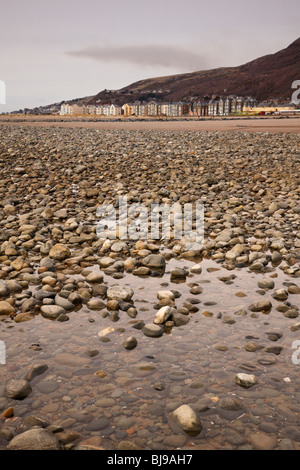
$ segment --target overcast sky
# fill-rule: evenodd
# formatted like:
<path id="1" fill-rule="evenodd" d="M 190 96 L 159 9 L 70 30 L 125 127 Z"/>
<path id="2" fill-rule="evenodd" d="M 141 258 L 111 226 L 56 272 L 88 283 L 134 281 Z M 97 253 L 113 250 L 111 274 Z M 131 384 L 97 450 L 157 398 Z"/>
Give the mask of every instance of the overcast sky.
<path id="1" fill-rule="evenodd" d="M 0 80 L 5 81 L 7 90 L 6 105 L 0 105 L 0 113 L 26 107 L 32 107 L 95 94 L 103 89 L 118 89 L 140 79 L 223 66 L 237 66 L 261 56 L 275 52 L 286 47 L 299 37 L 300 11 L 300 0 L 147 0 L 50 0 L 0 0 Z"/>

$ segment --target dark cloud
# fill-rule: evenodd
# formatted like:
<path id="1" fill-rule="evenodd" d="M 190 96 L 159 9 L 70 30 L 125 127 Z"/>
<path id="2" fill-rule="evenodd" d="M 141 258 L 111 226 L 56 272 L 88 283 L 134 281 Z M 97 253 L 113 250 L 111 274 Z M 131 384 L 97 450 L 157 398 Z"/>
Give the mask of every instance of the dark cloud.
<path id="1" fill-rule="evenodd" d="M 182 69 L 186 71 L 194 71 L 202 69 L 208 65 L 207 60 L 203 55 L 179 48 L 164 45 L 160 46 L 156 45 L 132 46 L 113 46 L 103 47 L 95 46 L 73 51 L 68 51 L 67 54 L 79 58 L 89 58 L 101 62 L 109 63 L 118 62 L 129 63 L 145 67 L 162 66 L 160 67 Z"/>

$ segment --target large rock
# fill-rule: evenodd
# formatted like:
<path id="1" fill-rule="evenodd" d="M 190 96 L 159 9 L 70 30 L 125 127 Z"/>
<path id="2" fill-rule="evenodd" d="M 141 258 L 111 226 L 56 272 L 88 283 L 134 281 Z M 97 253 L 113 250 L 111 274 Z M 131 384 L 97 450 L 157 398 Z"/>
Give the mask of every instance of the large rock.
<path id="1" fill-rule="evenodd" d="M 159 269 L 164 269 L 166 264 L 165 258 L 160 254 L 150 254 L 141 260 L 142 264 L 150 268 Z"/>
<path id="2" fill-rule="evenodd" d="M 3 315 L 10 315 L 10 314 L 15 312 L 15 308 L 9 303 L 5 301 L 0 301 L 0 316 Z"/>
<path id="3" fill-rule="evenodd" d="M 12 439 L 8 445 L 7 449 L 10 450 L 60 450 L 61 446 L 58 440 L 54 434 L 40 427 L 36 428 L 33 428 L 18 435 Z"/>
<path id="4" fill-rule="evenodd" d="M 185 433 L 193 437 L 198 435 L 202 430 L 202 426 L 194 410 L 188 405 L 182 405 L 171 413 L 170 417 L 178 424 Z"/>
<path id="5" fill-rule="evenodd" d="M 56 305 L 57 305 L 65 309 L 66 310 L 73 310 L 74 308 L 74 304 L 67 299 L 66 299 L 58 294 L 55 297 L 55 301 Z"/>
<path id="6" fill-rule="evenodd" d="M 21 380 L 12 379 L 7 382 L 7 383 L 5 387 L 5 395 L 10 398 L 17 399 L 23 399 L 27 397 L 32 391 L 32 387 L 31 386 L 27 380 Z"/>
<path id="7" fill-rule="evenodd" d="M 132 296 L 133 296 L 134 292 L 131 288 L 123 286 L 113 286 L 108 288 L 107 293 L 107 298 L 110 299 L 120 299 L 124 301 L 128 301 L 131 300 Z"/>
<path id="8" fill-rule="evenodd" d="M 272 308 L 272 304 L 268 299 L 264 299 L 250 305 L 249 308 L 252 312 L 256 312 L 269 313 Z"/>
<path id="9" fill-rule="evenodd" d="M 151 337 L 158 337 L 162 336 L 163 332 L 163 330 L 159 325 L 151 324 L 146 324 L 143 328 L 142 330 L 145 335 Z"/>
<path id="10" fill-rule="evenodd" d="M 86 280 L 89 283 L 102 283 L 103 281 L 103 274 L 101 272 L 97 271 L 93 271 L 87 275 Z"/>
<path id="11" fill-rule="evenodd" d="M 173 292 L 169 290 L 161 290 L 157 292 L 157 297 L 159 300 L 163 300 L 167 299 L 170 300 L 174 300 L 175 298 L 175 296 Z"/>
<path id="12" fill-rule="evenodd" d="M 258 287 L 265 289 L 273 289 L 275 285 L 274 281 L 272 279 L 268 278 L 263 278 L 258 281 Z"/>
<path id="13" fill-rule="evenodd" d="M 55 244 L 51 249 L 49 253 L 49 256 L 54 259 L 60 261 L 67 259 L 65 258 L 70 258 L 71 254 L 69 248 L 64 245 L 60 244 Z"/>
<path id="14" fill-rule="evenodd" d="M 56 318 L 60 316 L 58 315 L 64 314 L 66 313 L 65 309 L 61 306 L 57 305 L 45 305 L 41 307 L 41 313 L 44 317 L 51 318 L 55 319 Z"/>
<path id="15" fill-rule="evenodd" d="M 161 308 L 160 308 L 156 314 L 154 320 L 153 319 L 154 324 L 161 324 L 165 322 L 171 316 L 173 309 L 169 306 L 165 306 Z"/>

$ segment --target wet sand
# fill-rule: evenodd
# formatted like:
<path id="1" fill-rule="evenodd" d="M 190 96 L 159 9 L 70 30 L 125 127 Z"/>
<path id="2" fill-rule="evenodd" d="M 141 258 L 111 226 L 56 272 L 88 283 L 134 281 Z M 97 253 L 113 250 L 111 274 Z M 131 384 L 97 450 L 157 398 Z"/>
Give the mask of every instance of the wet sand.
<path id="1" fill-rule="evenodd" d="M 132 121 L 124 120 L 117 121 L 111 120 L 87 121 L 65 118 L 58 121 L 61 117 L 46 118 L 40 117 L 26 117 L 25 121 L 20 118 L 13 119 L 5 117 L 0 118 L 0 124 L 7 124 L 7 119 L 10 124 L 20 126 L 45 127 L 62 127 L 83 128 L 113 130 L 138 130 L 147 131 L 147 130 L 160 131 L 236 131 L 288 133 L 300 133 L 300 118 L 244 118 L 222 119 L 192 120 L 173 120 L 175 121 L 141 120 Z"/>

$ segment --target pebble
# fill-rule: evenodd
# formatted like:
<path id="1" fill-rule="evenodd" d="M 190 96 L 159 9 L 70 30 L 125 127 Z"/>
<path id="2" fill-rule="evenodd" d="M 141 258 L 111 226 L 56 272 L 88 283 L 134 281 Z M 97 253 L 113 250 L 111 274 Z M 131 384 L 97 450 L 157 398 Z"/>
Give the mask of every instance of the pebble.
<path id="1" fill-rule="evenodd" d="M 248 388 L 252 387 L 258 383 L 258 380 L 256 376 L 252 374 L 238 373 L 235 377 L 235 381 L 237 385 L 239 385 L 244 388 Z"/>

